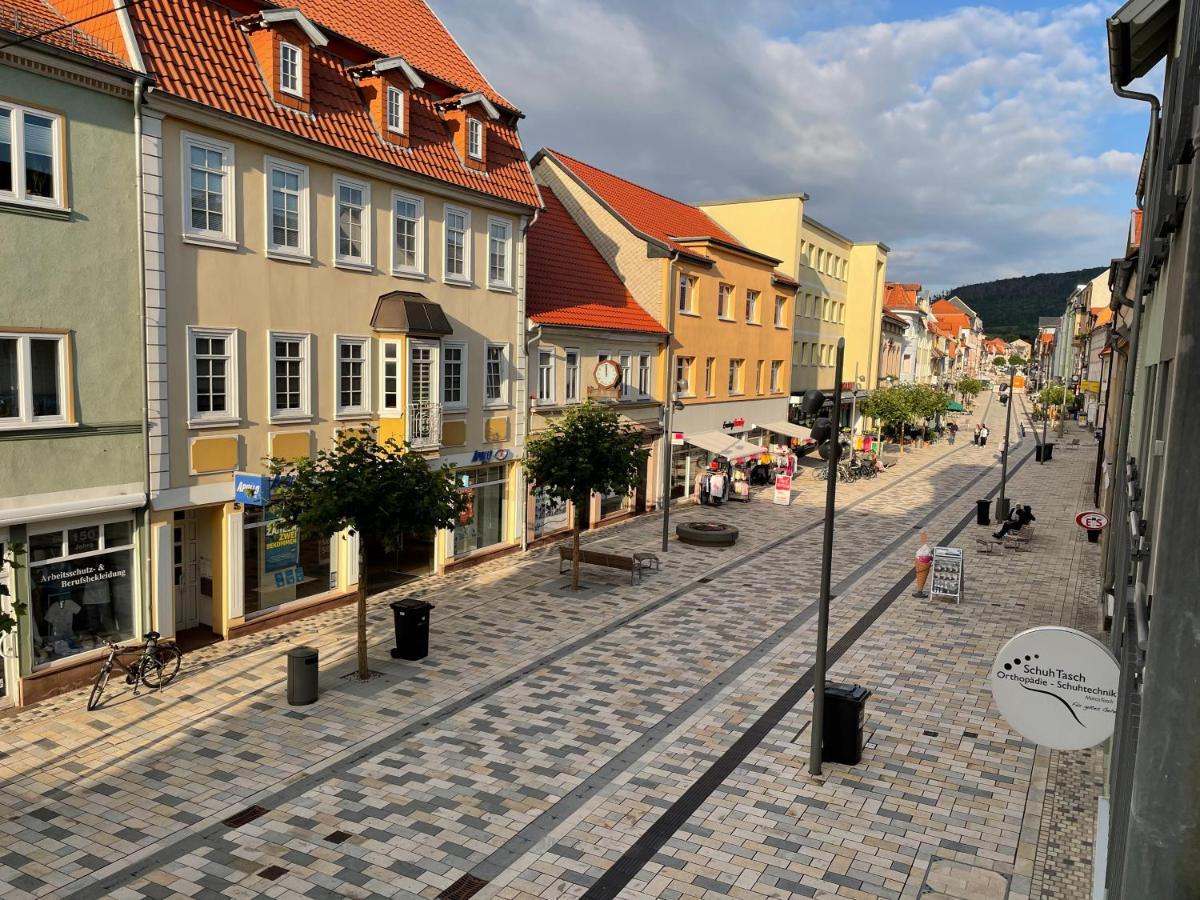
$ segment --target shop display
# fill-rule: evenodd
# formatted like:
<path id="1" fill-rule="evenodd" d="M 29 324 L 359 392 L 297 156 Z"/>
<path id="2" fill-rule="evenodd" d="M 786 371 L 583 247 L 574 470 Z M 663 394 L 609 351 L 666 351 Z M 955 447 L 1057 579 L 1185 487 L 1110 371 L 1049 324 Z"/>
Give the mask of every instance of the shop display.
<path id="1" fill-rule="evenodd" d="M 963 576 L 963 553 L 961 549 L 950 547 L 936 547 L 933 556 L 933 580 L 931 592 L 934 597 L 950 597 L 957 603 L 961 601 Z"/>

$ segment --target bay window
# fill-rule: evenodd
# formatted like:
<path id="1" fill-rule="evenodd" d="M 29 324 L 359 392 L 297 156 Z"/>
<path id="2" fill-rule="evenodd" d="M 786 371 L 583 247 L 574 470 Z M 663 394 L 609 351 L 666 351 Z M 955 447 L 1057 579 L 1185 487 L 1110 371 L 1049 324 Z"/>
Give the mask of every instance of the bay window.
<path id="1" fill-rule="evenodd" d="M 67 336 L 63 334 L 0 332 L 0 429 L 60 425 L 68 422 L 66 403 L 67 365 Z"/>
<path id="2" fill-rule="evenodd" d="M 393 211 L 392 272 L 397 275 L 420 275 L 424 273 L 424 203 L 419 197 L 393 192 Z"/>
<path id="3" fill-rule="evenodd" d="M 60 115 L 0 101 L 0 199 L 46 207 L 65 207 L 63 141 L 63 119 Z"/>

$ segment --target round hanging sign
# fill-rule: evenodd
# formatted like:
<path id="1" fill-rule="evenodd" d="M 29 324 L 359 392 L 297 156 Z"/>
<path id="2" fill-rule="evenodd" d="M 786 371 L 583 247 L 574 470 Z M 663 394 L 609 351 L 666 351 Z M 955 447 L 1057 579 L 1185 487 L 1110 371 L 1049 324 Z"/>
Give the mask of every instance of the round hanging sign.
<path id="1" fill-rule="evenodd" d="M 1112 654 L 1101 642 L 1077 630 L 1056 626 L 1044 626 L 1022 632 L 1008 641 L 997 655 L 990 677 L 991 690 L 997 707 L 1010 726 L 1029 740 L 1053 749 L 1068 750 L 1090 748 L 1112 736 L 1115 724 L 1120 667 Z"/>
<path id="2" fill-rule="evenodd" d="M 1101 512 L 1097 511 L 1086 511 L 1078 514 L 1075 519 L 1076 523 L 1081 527 L 1090 531 L 1098 531 L 1104 529 L 1109 524 L 1109 520 L 1107 516 Z"/>

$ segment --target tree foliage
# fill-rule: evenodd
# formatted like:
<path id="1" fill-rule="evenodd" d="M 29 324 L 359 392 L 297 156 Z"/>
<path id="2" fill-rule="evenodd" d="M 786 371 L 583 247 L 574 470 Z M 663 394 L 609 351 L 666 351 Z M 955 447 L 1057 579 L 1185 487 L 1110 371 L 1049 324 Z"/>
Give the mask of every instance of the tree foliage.
<path id="1" fill-rule="evenodd" d="M 993 359 L 993 365 L 997 367 L 1003 367 L 1008 365 L 1008 358 L 1004 356 L 1000 355 L 996 355 Z"/>
<path id="2" fill-rule="evenodd" d="M 613 410 L 590 401 L 570 408 L 551 422 L 546 431 L 530 439 L 526 446 L 524 465 L 530 484 L 556 499 L 572 502 L 575 510 L 573 538 L 572 588 L 579 588 L 579 535 L 592 494 L 628 493 L 641 481 L 640 471 L 650 452 L 641 446 L 641 433 L 621 421 L 618 414 Z"/>
<path id="3" fill-rule="evenodd" d="M 303 537 L 328 537 L 347 528 L 359 534 L 358 651 L 358 677 L 364 680 L 369 677 L 366 634 L 367 554 L 368 538 L 378 539 L 386 548 L 396 548 L 406 532 L 453 528 L 470 507 L 470 496 L 458 487 L 452 467 L 431 468 L 425 458 L 392 439 L 379 443 L 375 427 L 366 426 L 338 431 L 331 448 L 319 450 L 314 456 L 295 460 L 269 459 L 270 472 L 278 481 L 270 500 L 270 509 L 286 526 L 298 528 Z"/>
<path id="4" fill-rule="evenodd" d="M 968 376 L 964 376 L 955 384 L 955 389 L 964 399 L 973 398 L 983 391 L 984 386 L 981 380 Z"/>
<path id="5" fill-rule="evenodd" d="M 1037 397 L 1038 401 L 1043 407 L 1058 406 L 1071 403 L 1074 399 L 1072 393 L 1060 385 L 1049 385 L 1039 392 Z"/>
<path id="6" fill-rule="evenodd" d="M 1016 366 L 1026 366 L 1027 360 L 1016 354 L 1008 356 L 1007 362 L 1009 365 Z"/>
<path id="7" fill-rule="evenodd" d="M 926 385 L 907 383 L 900 383 L 876 390 L 861 404 L 863 414 L 877 420 L 889 428 L 898 431 L 921 420 L 932 419 L 946 411 L 952 398 L 946 391 Z"/>
<path id="8" fill-rule="evenodd" d="M 8 611 L 0 604 L 0 636 L 11 632 L 17 625 L 20 618 L 27 613 L 27 603 L 14 598 L 8 585 L 15 582 L 14 574 L 24 567 L 18 560 L 23 553 L 24 544 L 20 543 L 9 543 L 5 549 L 5 553 L 0 556 L 0 598 L 9 598 Z M 10 574 L 7 583 L 3 576 L 3 572 L 7 568 Z"/>
<path id="9" fill-rule="evenodd" d="M 958 296 L 981 316 L 988 329 L 988 334 L 1011 340 L 1021 337 L 1032 342 L 1036 338 L 1038 318 L 1045 316 L 1061 316 L 1068 297 L 1077 286 L 1093 279 L 1104 268 L 1093 268 L 1069 272 L 1040 274 L 961 286 L 949 291 L 950 296 Z"/>

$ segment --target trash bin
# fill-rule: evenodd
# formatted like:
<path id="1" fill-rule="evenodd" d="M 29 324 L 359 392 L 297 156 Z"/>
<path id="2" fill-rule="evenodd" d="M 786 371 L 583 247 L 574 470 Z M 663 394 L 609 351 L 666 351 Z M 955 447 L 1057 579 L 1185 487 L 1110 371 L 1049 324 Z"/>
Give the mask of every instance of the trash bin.
<path id="1" fill-rule="evenodd" d="M 287 651 L 287 701 L 289 705 L 307 705 L 315 702 L 318 697 L 319 658 L 317 649 L 309 647 L 298 647 Z"/>
<path id="2" fill-rule="evenodd" d="M 1039 462 L 1039 463 L 1043 461 L 1044 451 L 1044 445 L 1038 444 L 1035 448 L 1035 461 Z"/>
<path id="3" fill-rule="evenodd" d="M 1053 443 L 1047 443 L 1044 447 L 1044 460 L 1048 462 L 1052 460 L 1054 445 Z"/>
<path id="4" fill-rule="evenodd" d="M 432 604 L 415 598 L 407 598 L 390 604 L 393 611 L 396 647 L 389 652 L 394 659 L 417 660 L 425 658 L 428 654 L 430 611 L 434 608 Z"/>
<path id="5" fill-rule="evenodd" d="M 825 689 L 822 744 L 822 757 L 825 761 L 855 765 L 861 761 L 864 740 L 865 702 L 872 692 L 860 685 L 828 684 Z"/>
<path id="6" fill-rule="evenodd" d="M 990 513 L 991 499 L 979 499 L 977 502 L 977 525 L 990 525 Z"/>

